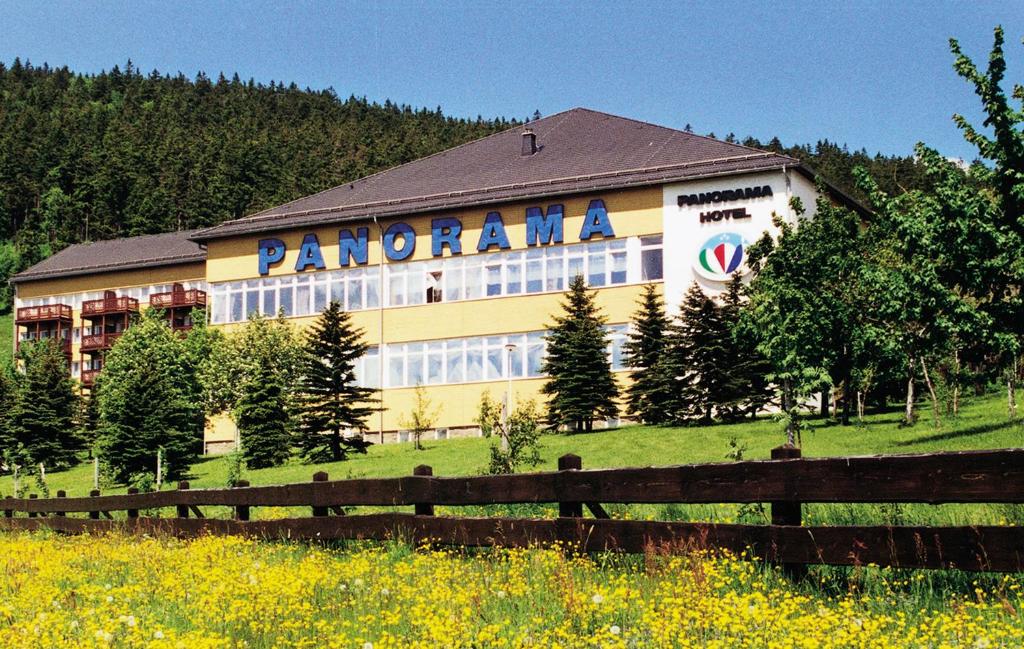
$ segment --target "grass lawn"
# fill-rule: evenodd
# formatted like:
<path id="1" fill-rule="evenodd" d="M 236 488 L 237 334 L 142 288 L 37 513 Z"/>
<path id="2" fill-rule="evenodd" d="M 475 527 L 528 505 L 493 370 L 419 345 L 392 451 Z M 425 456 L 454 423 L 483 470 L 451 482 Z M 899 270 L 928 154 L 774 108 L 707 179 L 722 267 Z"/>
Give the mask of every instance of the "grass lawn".
<path id="1" fill-rule="evenodd" d="M 779 423 L 767 418 L 738 424 L 680 428 L 633 426 L 578 435 L 549 435 L 542 437 L 542 464 L 537 470 L 555 470 L 558 456 L 571 452 L 582 456 L 584 468 L 640 466 L 726 461 L 730 440 L 735 439 L 748 459 L 767 458 L 771 448 L 785 441 Z M 864 424 L 845 427 L 822 420 L 810 420 L 803 434 L 804 456 L 832 456 L 995 448 L 1024 446 L 1024 426 L 1008 421 L 1004 400 L 996 394 L 967 401 L 959 418 L 946 417 L 941 428 L 936 429 L 922 403 L 920 421 L 913 427 L 900 427 L 900 413 L 896 411 L 868 415 Z M 414 466 L 426 463 L 434 468 L 434 476 L 478 474 L 487 462 L 490 439 L 475 438 L 425 442 L 425 449 L 417 452 L 411 443 L 372 446 L 366 455 L 357 455 L 345 462 L 310 466 L 295 460 L 282 467 L 244 472 L 244 477 L 254 485 L 278 484 L 309 481 L 315 471 L 326 470 L 333 479 L 411 475 Z M 50 490 L 65 489 L 69 495 L 85 495 L 92 486 L 92 465 L 84 464 L 67 471 L 48 473 L 47 478 Z M 228 467 L 226 457 L 206 457 L 194 466 L 190 480 L 193 488 L 225 486 Z M 10 476 L 0 477 L 0 494 L 10 494 L 13 488 Z M 105 487 L 104 493 L 123 493 L 123 488 Z"/>

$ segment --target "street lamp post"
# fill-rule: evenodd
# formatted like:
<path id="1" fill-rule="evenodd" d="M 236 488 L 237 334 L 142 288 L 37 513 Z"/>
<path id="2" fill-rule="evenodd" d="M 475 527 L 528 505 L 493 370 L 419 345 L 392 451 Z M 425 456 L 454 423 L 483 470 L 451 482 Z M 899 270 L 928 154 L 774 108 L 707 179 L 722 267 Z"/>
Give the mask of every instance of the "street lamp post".
<path id="1" fill-rule="evenodd" d="M 503 410 L 501 441 L 501 449 L 505 454 L 509 451 L 508 428 L 508 421 L 510 416 L 512 404 L 512 354 L 518 347 L 512 343 L 507 343 L 504 347 L 507 353 L 507 364 L 506 368 L 507 374 L 507 389 L 505 397 L 505 402 Z"/>

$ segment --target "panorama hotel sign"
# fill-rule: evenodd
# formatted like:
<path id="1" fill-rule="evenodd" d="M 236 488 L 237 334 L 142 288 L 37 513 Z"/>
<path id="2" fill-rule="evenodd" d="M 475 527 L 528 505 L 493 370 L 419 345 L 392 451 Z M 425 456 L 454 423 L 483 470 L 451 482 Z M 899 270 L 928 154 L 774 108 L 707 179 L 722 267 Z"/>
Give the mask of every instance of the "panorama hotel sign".
<path id="1" fill-rule="evenodd" d="M 539 207 L 526 208 L 525 246 L 561 244 L 564 240 L 564 205 L 555 203 L 543 210 Z M 442 257 L 447 246 L 450 255 L 462 255 L 462 222 L 450 216 L 431 220 L 431 252 L 433 257 Z M 338 238 L 340 267 L 368 264 L 369 227 L 341 228 Z M 412 226 L 404 222 L 394 222 L 384 230 L 382 242 L 385 256 L 390 261 L 403 261 L 415 253 L 416 233 Z M 579 241 L 586 241 L 598 234 L 605 238 L 611 238 L 615 236 L 607 209 L 602 199 L 590 200 L 579 235 Z M 511 244 L 500 212 L 493 211 L 486 214 L 476 246 L 476 252 L 486 252 L 492 249 L 511 249 Z M 310 233 L 303 236 L 294 270 L 300 272 L 310 269 L 323 270 L 326 266 L 317 234 Z M 279 238 L 266 238 L 258 241 L 258 262 L 260 275 L 269 275 L 271 265 L 282 262 L 287 250 L 286 244 Z"/>
<path id="2" fill-rule="evenodd" d="M 768 225 L 764 208 L 771 209 L 774 193 L 770 184 L 763 183 L 729 188 L 710 187 L 705 190 L 696 192 L 683 190 L 676 194 L 675 202 L 680 212 L 687 212 L 691 215 L 684 226 L 689 234 L 701 244 L 694 250 L 693 269 L 699 277 L 719 283 L 727 282 L 735 272 L 746 273 L 746 254 L 750 244 L 748 237 L 755 235 L 757 230 Z"/>

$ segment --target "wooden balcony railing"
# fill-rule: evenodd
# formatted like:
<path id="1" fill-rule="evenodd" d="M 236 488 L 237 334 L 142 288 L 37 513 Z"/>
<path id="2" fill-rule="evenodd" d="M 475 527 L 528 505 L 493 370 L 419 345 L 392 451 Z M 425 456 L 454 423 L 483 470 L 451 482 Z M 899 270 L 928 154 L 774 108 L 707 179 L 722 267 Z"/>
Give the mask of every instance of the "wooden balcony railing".
<path id="1" fill-rule="evenodd" d="M 156 308 L 204 307 L 206 306 L 207 300 L 207 292 L 197 289 L 189 289 L 149 295 L 150 306 Z"/>
<path id="2" fill-rule="evenodd" d="M 127 297 L 107 297 L 97 300 L 83 301 L 81 315 L 85 317 L 98 316 L 106 314 L 136 312 L 139 310 L 138 299 Z"/>
<path id="3" fill-rule="evenodd" d="M 92 369 L 88 370 L 82 370 L 80 380 L 83 386 L 87 386 L 88 387 L 94 385 L 96 377 L 101 370 L 97 369 Z"/>
<path id="4" fill-rule="evenodd" d="M 18 338 L 17 345 L 19 349 L 22 344 L 35 342 L 38 340 L 48 341 L 46 340 L 55 340 L 61 349 L 66 355 L 70 356 L 72 348 L 71 345 L 71 341 L 69 338 L 65 338 L 57 340 L 55 337 L 45 338 L 37 338 L 33 335 L 25 337 Z"/>
<path id="5" fill-rule="evenodd" d="M 18 325 L 43 321 L 59 320 L 72 321 L 72 310 L 70 306 L 62 304 L 54 304 L 48 305 L 29 307 L 24 307 L 17 309 L 16 318 L 16 323 Z"/>
<path id="6" fill-rule="evenodd" d="M 88 335 L 82 337 L 80 347 L 83 352 L 92 351 L 96 351 L 110 349 L 118 338 L 122 335 L 122 332 L 116 332 L 112 333 L 107 333 Z"/>

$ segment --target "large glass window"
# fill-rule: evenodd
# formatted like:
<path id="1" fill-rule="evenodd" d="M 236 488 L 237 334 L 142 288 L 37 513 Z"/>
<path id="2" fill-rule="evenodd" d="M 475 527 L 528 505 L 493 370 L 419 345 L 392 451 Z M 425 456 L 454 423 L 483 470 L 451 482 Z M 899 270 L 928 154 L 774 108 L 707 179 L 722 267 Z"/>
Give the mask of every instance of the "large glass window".
<path id="1" fill-rule="evenodd" d="M 446 369 L 446 378 L 448 383 L 459 383 L 464 381 L 465 353 L 464 346 L 464 340 L 459 339 L 445 341 Z"/>
<path id="2" fill-rule="evenodd" d="M 663 258 L 662 235 L 653 235 L 651 236 L 641 237 L 641 258 L 642 280 L 647 281 L 659 280 L 663 278 Z"/>
<path id="3" fill-rule="evenodd" d="M 627 268 L 631 268 L 626 238 L 562 246 L 535 247 L 522 251 L 506 251 L 459 257 L 384 265 L 387 293 L 386 306 L 403 306 L 565 290 L 570 279 L 580 274 L 593 287 L 624 285 L 627 281 Z M 286 315 L 306 316 L 322 312 L 330 301 L 336 301 L 347 311 L 378 308 L 381 303 L 381 268 L 369 266 L 249 281 L 216 284 L 211 287 L 212 321 L 216 323 L 241 321 L 257 310 L 271 316 L 283 309 Z M 640 259 L 638 265 L 642 282 L 662 279 L 662 235 L 640 236 Z M 167 287 L 153 286 L 150 291 L 159 291 Z"/>
<path id="4" fill-rule="evenodd" d="M 290 316 L 294 314 L 294 305 L 293 298 L 294 288 L 291 284 L 291 278 L 287 278 L 286 280 L 281 280 L 283 285 L 279 287 L 279 307 L 284 316 Z M 288 282 L 287 286 L 284 282 Z"/>

